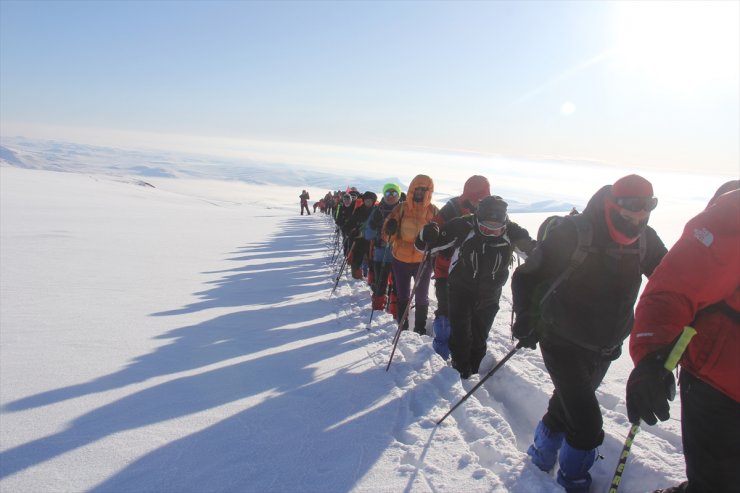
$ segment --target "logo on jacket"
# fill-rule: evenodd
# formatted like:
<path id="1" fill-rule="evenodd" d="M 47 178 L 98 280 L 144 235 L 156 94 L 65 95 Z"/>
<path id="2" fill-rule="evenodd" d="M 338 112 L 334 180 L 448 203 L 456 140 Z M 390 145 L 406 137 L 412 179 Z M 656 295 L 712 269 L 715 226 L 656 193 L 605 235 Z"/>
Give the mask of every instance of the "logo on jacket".
<path id="1" fill-rule="evenodd" d="M 694 236 L 702 243 L 707 247 L 711 246 L 714 240 L 714 236 L 710 231 L 705 228 L 699 229 L 694 229 Z"/>

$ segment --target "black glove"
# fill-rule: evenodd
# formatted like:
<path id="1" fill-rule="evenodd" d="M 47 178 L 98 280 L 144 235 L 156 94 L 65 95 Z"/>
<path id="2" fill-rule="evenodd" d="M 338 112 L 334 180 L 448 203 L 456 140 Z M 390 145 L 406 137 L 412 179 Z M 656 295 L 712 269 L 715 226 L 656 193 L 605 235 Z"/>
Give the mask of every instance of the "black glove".
<path id="1" fill-rule="evenodd" d="M 435 222 L 430 222 L 423 227 L 420 233 L 419 237 L 424 244 L 429 245 L 436 243 L 439 237 L 440 232 L 439 227 Z"/>
<path id="2" fill-rule="evenodd" d="M 642 419 L 649 425 L 653 425 L 657 423 L 656 417 L 662 421 L 666 421 L 670 417 L 668 401 L 674 400 L 676 390 L 675 379 L 672 373 L 664 368 L 665 360 L 670 350 L 663 349 L 649 354 L 642 359 L 631 372 L 626 386 L 626 402 L 629 421 L 635 425 Z"/>
<path id="3" fill-rule="evenodd" d="M 390 219 L 386 222 L 385 229 L 385 230 L 388 235 L 392 235 L 396 233 L 398 227 L 398 223 L 396 219 Z"/>
<path id="4" fill-rule="evenodd" d="M 518 341 L 517 347 L 525 347 L 531 349 L 536 349 L 539 338 L 534 325 L 533 315 L 523 312 L 518 314 L 512 327 L 512 334 Z"/>

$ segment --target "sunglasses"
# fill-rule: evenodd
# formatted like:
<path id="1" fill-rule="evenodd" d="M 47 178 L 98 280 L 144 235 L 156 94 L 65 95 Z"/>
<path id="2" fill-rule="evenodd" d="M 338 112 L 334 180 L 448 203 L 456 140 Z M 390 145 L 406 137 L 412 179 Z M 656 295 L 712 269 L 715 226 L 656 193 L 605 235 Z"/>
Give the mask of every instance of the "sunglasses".
<path id="1" fill-rule="evenodd" d="M 653 210 L 657 207 L 658 201 L 657 197 L 651 197 L 647 198 L 641 197 L 618 197 L 613 200 L 616 205 L 631 212 L 636 212 L 645 211 L 649 212 Z"/>
<path id="2" fill-rule="evenodd" d="M 384 193 L 384 195 L 387 197 L 391 197 L 399 195 L 397 191 L 393 190 L 389 190 Z"/>
<path id="3" fill-rule="evenodd" d="M 496 221 L 479 221 L 478 223 L 479 229 L 482 234 L 486 236 L 500 236 L 504 234 L 506 227 L 505 223 L 500 222 Z"/>

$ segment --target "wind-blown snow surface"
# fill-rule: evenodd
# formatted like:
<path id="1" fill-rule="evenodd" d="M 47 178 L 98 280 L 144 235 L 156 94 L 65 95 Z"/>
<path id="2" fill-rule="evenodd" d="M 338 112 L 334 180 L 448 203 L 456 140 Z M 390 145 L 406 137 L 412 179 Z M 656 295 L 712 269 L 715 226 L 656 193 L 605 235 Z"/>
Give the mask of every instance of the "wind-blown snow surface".
<path id="1" fill-rule="evenodd" d="M 534 468 L 525 452 L 552 388 L 538 352 L 521 350 L 440 426 L 434 423 L 479 380 L 464 381 L 433 352 L 430 337 L 404 332 L 390 370 L 386 372 L 395 326 L 389 314 L 376 312 L 369 332 L 370 294 L 366 283 L 342 278 L 334 296 L 330 296 L 336 267 L 330 263 L 333 229 L 324 215 L 298 216 L 297 190 L 240 183 L 150 177 L 155 189 L 133 179 L 0 167 L 1 202 L 0 435 L 0 491 L 5 492 L 95 491 L 126 492 L 153 491 L 182 492 L 229 491 L 272 492 L 562 492 L 553 477 Z M 643 429 L 635 441 L 620 492 L 641 492 L 677 483 L 684 478 L 678 407 L 674 402 L 671 421 Z M 625 354 L 613 367 L 599 392 L 607 435 L 594 470 L 593 492 L 607 491 L 627 430 L 623 387 L 632 364 Z M 510 350 L 510 292 L 507 285 L 483 365 L 485 371 Z M 511 218 L 533 231 L 546 214 L 519 214 Z M 686 217 L 679 217 L 666 234 L 675 239 Z"/>

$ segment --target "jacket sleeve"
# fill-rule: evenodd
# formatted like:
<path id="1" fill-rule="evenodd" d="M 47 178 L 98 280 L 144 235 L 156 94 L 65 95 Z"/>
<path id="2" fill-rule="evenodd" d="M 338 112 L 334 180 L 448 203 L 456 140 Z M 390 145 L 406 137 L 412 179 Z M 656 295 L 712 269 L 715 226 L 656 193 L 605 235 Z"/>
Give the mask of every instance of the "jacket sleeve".
<path id="1" fill-rule="evenodd" d="M 650 277 L 667 252 L 666 247 L 653 228 L 649 227 L 646 230 L 647 239 L 646 254 L 641 266 L 643 274 Z"/>
<path id="2" fill-rule="evenodd" d="M 367 240 L 377 240 L 379 230 L 382 226 L 382 215 L 378 207 L 375 207 L 372 211 L 369 217 L 364 230 L 364 238 Z"/>
<path id="3" fill-rule="evenodd" d="M 469 222 L 466 217 L 458 217 L 445 224 L 441 227 L 439 236 L 437 240 L 432 246 L 431 253 L 435 253 L 449 249 L 453 249 L 459 246 L 471 230 L 472 226 Z"/>
<path id="4" fill-rule="evenodd" d="M 536 245 L 536 241 L 532 239 L 527 230 L 518 225 L 518 224 L 509 220 L 507 227 L 509 237 L 514 248 L 527 256 L 533 251 Z"/>
<path id="5" fill-rule="evenodd" d="M 698 216 L 688 223 L 680 239 L 663 258 L 650 277 L 636 309 L 635 324 L 630 339 L 630 353 L 634 362 L 639 362 L 645 355 L 669 344 L 676 338 L 685 326 L 693 322 L 699 310 L 730 297 L 738 288 L 740 273 L 740 245 L 737 234 L 725 237 L 704 222 L 705 213 Z"/>
<path id="6" fill-rule="evenodd" d="M 381 235 L 384 241 L 391 241 L 391 235 L 388 234 L 385 228 L 388 223 L 391 219 L 395 219 L 399 223 L 400 214 L 402 207 L 402 203 L 400 203 L 395 207 L 393 208 L 386 218 L 383 224 L 382 228 Z"/>

